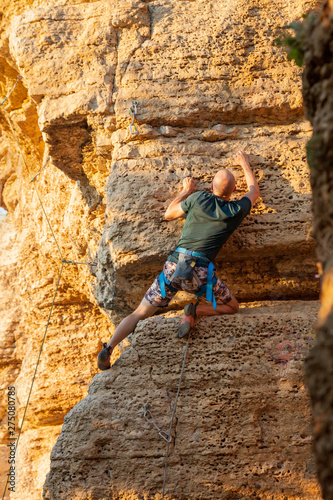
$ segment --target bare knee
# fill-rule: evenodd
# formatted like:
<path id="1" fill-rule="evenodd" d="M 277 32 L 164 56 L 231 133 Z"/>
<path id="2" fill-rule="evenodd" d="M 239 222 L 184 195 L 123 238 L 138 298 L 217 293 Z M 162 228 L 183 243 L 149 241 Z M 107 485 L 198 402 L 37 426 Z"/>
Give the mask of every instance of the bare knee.
<path id="1" fill-rule="evenodd" d="M 134 312 L 130 314 L 130 318 L 131 317 L 137 321 L 137 322 L 147 318 L 151 315 L 146 313 L 146 312 L 139 308 L 137 308 Z"/>
<path id="2" fill-rule="evenodd" d="M 231 301 L 227 303 L 227 306 L 231 308 L 230 314 L 236 314 L 239 310 L 239 304 L 235 297 L 234 298 L 233 296 Z"/>
<path id="3" fill-rule="evenodd" d="M 212 304 L 207 306 L 203 305 L 204 306 L 198 306 L 197 311 L 197 315 L 200 316 L 223 315 L 227 314 L 228 315 L 232 315 L 237 313 L 239 309 L 239 305 L 236 299 L 233 297 L 228 303 L 224 304 L 217 304 L 216 309 L 214 309 Z"/>
<path id="4" fill-rule="evenodd" d="M 157 307 L 153 306 L 147 301 L 144 298 L 141 303 L 133 313 L 131 313 L 131 316 L 135 317 L 138 321 L 145 319 L 153 315 L 158 309 Z"/>

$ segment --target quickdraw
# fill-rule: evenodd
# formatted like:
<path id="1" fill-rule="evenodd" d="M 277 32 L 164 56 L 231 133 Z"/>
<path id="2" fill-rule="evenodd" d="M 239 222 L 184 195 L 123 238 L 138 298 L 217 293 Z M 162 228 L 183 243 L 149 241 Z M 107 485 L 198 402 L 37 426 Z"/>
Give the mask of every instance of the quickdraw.
<path id="1" fill-rule="evenodd" d="M 152 414 L 150 410 L 150 405 L 146 404 L 143 410 L 144 410 L 143 416 L 148 423 L 153 424 L 156 429 L 158 432 L 159 436 L 167 442 L 170 443 L 171 441 L 171 435 L 170 435 L 165 431 L 159 428 L 159 427 L 156 423 Z"/>

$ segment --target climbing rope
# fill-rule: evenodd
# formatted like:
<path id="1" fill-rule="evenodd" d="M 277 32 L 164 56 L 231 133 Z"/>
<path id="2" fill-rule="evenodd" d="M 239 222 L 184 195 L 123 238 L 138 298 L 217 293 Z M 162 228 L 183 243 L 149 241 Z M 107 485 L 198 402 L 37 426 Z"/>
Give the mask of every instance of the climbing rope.
<path id="1" fill-rule="evenodd" d="M 166 480 L 167 474 L 168 458 L 169 454 L 169 450 L 171 439 L 171 433 L 174 419 L 176 411 L 178 399 L 180 391 L 182 380 L 183 375 L 185 367 L 187 353 L 190 339 L 191 329 L 188 334 L 188 337 L 184 354 L 183 362 L 179 381 L 177 393 L 171 419 L 170 424 L 167 445 L 165 463 L 163 483 L 162 498 L 162 500 L 164 500 Z"/>
<path id="2" fill-rule="evenodd" d="M 95 263 L 77 262 L 75 261 L 65 260 L 61 251 L 60 246 L 58 242 L 49 219 L 46 212 L 37 188 L 34 184 L 34 189 L 48 225 L 54 240 L 63 263 L 75 264 L 92 265 L 98 265 Z M 5 108 L 1 105 L 13 135 L 16 143 L 18 147 L 24 164 L 26 169 L 29 176 L 31 176 L 30 170 L 26 162 L 20 145 L 17 137 L 11 120 Z M 40 170 L 34 177 L 30 182 L 33 182 L 34 180 L 41 172 L 47 165 L 51 157 L 48 157 L 45 163 Z"/>
<path id="3" fill-rule="evenodd" d="M 52 302 L 47 321 L 39 353 L 32 380 L 23 416 L 18 436 L 15 445 L 15 459 L 16 457 L 16 453 L 24 422 L 30 400 L 31 395 L 37 371 L 41 356 L 46 337 L 49 324 L 53 309 L 61 277 L 63 269 L 64 264 L 62 263 L 59 274 L 55 291 Z M 3 492 L 2 500 L 4 500 L 10 476 L 7 474 L 7 480 L 5 484 L 4 494 Z"/>
<path id="4" fill-rule="evenodd" d="M 132 117 L 132 121 L 130 125 L 129 124 L 130 133 L 134 135 L 138 132 L 136 127 L 134 123 L 135 121 L 135 117 L 138 112 L 137 111 L 138 101 L 133 101 L 133 107 L 132 105 L 129 109 L 129 112 Z M 134 129 L 134 133 L 133 131 Z"/>
<path id="5" fill-rule="evenodd" d="M 4 104 L 8 99 L 15 89 L 17 85 L 19 80 L 22 78 L 20 74 L 18 74 L 17 79 L 11 90 L 6 97 L 1 103 L 0 105 L 3 106 Z"/>
<path id="6" fill-rule="evenodd" d="M 98 264 L 97 263 L 77 262 L 64 259 L 59 245 L 51 224 L 47 215 L 38 191 L 35 185 L 33 186 L 45 217 L 61 258 L 61 262 L 62 262 L 56 286 L 45 329 L 41 345 L 30 388 L 18 436 L 15 445 L 15 459 L 18 445 L 26 415 L 35 379 L 41 356 L 54 306 L 63 269 L 64 264 L 80 264 L 93 266 Z M 26 162 L 11 120 L 4 106 L 4 104 L 14 90 L 21 76 L 19 74 L 17 80 L 12 89 L 4 100 L 0 105 L 4 113 L 18 148 L 29 177 L 31 177 L 30 170 Z M 34 181 L 34 180 L 48 164 L 50 157 L 48 157 L 47 160 L 40 170 L 30 182 Z M 4 500 L 10 476 L 8 474 L 2 499 Z"/>
<path id="7" fill-rule="evenodd" d="M 1 105 L 4 112 L 7 120 L 9 124 L 11 130 L 16 143 L 19 149 L 21 156 L 29 177 L 31 177 L 30 169 L 29 168 L 26 162 L 20 145 L 17 137 L 11 120 L 6 110 L 3 105 Z M 52 235 L 58 250 L 61 257 L 63 260 L 63 256 L 59 245 L 46 212 L 43 204 L 39 195 L 39 193 L 37 188 L 34 184 L 34 189 L 36 193 L 37 197 L 42 209 Z"/>
<path id="8" fill-rule="evenodd" d="M 37 177 L 46 167 L 50 159 L 50 156 L 48 156 L 46 160 L 46 162 L 44 162 L 41 168 L 37 174 L 32 178 L 30 182 L 33 182 Z"/>
<path id="9" fill-rule="evenodd" d="M 186 362 L 187 354 L 190 338 L 191 331 L 190 329 L 188 336 L 185 350 L 183 360 L 176 397 L 170 422 L 169 431 L 168 433 L 159 428 L 154 419 L 150 410 L 150 405 L 146 404 L 143 409 L 144 413 L 143 415 L 146 421 L 154 425 L 159 434 L 167 443 L 163 483 L 162 500 L 164 500 L 166 482 L 168 461 L 170 442 L 172 441 L 171 436 L 172 428 L 176 411 L 177 405 L 178 400 L 180 392 L 182 380 Z M 200 301 L 199 297 L 195 305 L 195 309 L 197 307 Z"/>

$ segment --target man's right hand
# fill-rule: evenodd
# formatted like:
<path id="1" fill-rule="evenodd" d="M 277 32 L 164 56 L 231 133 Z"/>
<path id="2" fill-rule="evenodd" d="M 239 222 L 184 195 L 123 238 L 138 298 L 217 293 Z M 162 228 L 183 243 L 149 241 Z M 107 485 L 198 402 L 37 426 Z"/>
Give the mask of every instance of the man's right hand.
<path id="1" fill-rule="evenodd" d="M 248 192 L 244 195 L 251 200 L 252 207 L 260 194 L 260 190 L 256 179 L 250 164 L 248 155 L 244 151 L 239 151 L 233 158 L 243 169 L 248 188 Z"/>
<path id="2" fill-rule="evenodd" d="M 241 151 L 239 151 L 233 158 L 237 164 L 238 164 L 244 168 L 246 167 L 250 167 L 249 158 L 249 157 L 245 152 Z"/>

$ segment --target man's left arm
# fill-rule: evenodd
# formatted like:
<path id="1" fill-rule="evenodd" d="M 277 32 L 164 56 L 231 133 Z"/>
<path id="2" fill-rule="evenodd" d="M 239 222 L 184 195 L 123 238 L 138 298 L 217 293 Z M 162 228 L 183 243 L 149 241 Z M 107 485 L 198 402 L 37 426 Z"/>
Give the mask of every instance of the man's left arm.
<path id="1" fill-rule="evenodd" d="M 183 188 L 181 192 L 169 205 L 165 213 L 165 220 L 170 221 L 180 217 L 185 213 L 181 207 L 181 202 L 185 200 L 194 190 L 195 186 L 195 182 L 191 177 L 186 177 L 183 181 Z"/>

